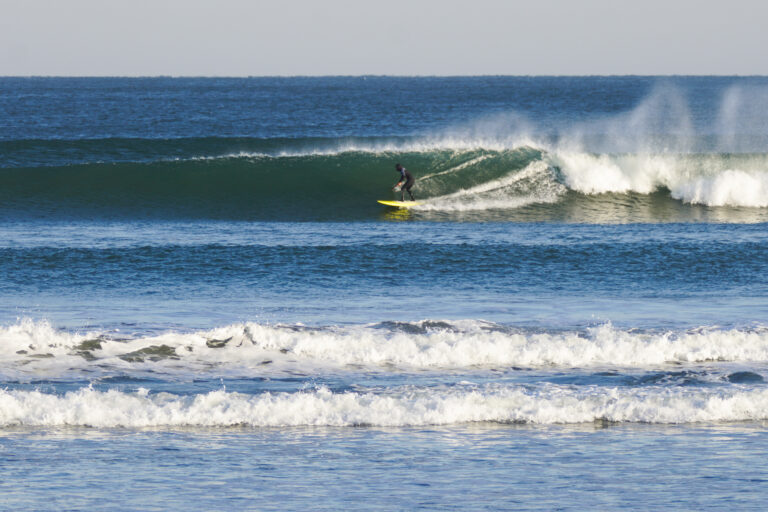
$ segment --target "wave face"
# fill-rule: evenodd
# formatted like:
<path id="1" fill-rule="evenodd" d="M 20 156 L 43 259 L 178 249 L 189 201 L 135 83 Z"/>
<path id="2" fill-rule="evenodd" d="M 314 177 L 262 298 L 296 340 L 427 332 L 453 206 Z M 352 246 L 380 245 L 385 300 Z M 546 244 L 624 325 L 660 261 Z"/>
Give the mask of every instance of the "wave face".
<path id="1" fill-rule="evenodd" d="M 375 200 L 393 197 L 389 189 L 397 179 L 394 162 L 405 162 L 418 178 L 413 192 L 425 203 L 411 211 L 414 219 L 464 219 L 606 221 L 630 220 L 673 221 L 710 217 L 719 220 L 763 220 L 768 200 L 768 154 L 601 154 L 561 149 L 531 142 L 509 147 L 486 147 L 472 141 L 386 140 L 352 141 L 205 140 L 195 141 L 89 141 L 83 142 L 43 141 L 31 145 L 57 146 L 56 153 L 72 151 L 75 162 L 80 146 L 99 146 L 95 152 L 116 152 L 123 156 L 108 155 L 113 161 L 78 163 L 62 166 L 15 167 L 13 152 L 0 172 L 0 209 L 9 217 L 202 218 L 256 220 L 361 220 L 378 218 L 383 212 Z"/>

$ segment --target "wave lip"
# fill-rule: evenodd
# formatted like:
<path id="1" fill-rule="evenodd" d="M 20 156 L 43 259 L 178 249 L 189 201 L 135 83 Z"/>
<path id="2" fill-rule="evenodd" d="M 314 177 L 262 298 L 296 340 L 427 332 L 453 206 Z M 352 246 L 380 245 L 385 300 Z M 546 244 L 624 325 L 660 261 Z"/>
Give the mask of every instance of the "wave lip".
<path id="1" fill-rule="evenodd" d="M 60 395 L 48 394 L 37 391 L 0 391 L 0 427 L 17 426 L 83 426 L 103 428 L 181 427 L 196 426 L 202 427 L 371 426 L 393 427 L 458 424 L 477 422 L 548 424 L 564 424 L 598 422 L 615 422 L 671 424 L 734 421 L 759 421 L 768 419 L 768 389 L 688 390 L 656 388 L 646 389 L 591 388 L 579 389 L 553 385 L 532 389 L 519 386 L 489 385 L 481 388 L 459 389 L 452 388 L 400 389 L 384 394 L 349 392 L 335 393 L 324 387 L 310 392 L 249 395 L 222 390 L 190 396 L 182 396 L 165 393 L 150 394 L 145 390 L 129 393 L 113 390 L 101 391 L 85 388 Z"/>

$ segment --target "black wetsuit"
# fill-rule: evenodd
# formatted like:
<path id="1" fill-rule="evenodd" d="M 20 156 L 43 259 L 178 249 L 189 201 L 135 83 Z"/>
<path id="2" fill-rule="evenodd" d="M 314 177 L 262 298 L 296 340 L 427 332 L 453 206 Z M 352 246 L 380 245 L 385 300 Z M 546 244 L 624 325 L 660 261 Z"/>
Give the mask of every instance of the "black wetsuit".
<path id="1" fill-rule="evenodd" d="M 402 167 L 398 171 L 401 175 L 401 181 L 405 183 L 401 187 L 401 199 L 404 200 L 404 192 L 408 191 L 411 200 L 415 200 L 411 190 L 415 182 L 414 178 L 406 168 Z"/>

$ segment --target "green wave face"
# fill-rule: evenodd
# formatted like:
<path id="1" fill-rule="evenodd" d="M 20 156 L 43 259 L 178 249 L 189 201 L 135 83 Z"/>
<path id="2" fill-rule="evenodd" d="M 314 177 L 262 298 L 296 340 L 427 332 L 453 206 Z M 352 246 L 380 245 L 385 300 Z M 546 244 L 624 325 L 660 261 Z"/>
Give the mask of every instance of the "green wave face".
<path id="1" fill-rule="evenodd" d="M 507 151 L 472 150 L 396 151 L 363 152 L 359 151 L 290 155 L 242 154 L 227 156 L 141 162 L 92 163 L 68 166 L 0 169 L 0 200 L 6 213 L 24 216 L 42 214 L 79 216 L 83 215 L 302 220 L 327 219 L 358 219 L 374 217 L 382 211 L 376 200 L 396 197 L 390 189 L 399 179 L 394 163 L 403 162 L 418 178 L 414 192 L 425 198 L 440 197 L 502 178 L 541 158 L 540 151 L 524 149 Z"/>
<path id="2" fill-rule="evenodd" d="M 768 156 L 763 154 L 654 155 L 632 154 L 597 154 L 525 145 L 508 148 L 409 146 L 392 140 L 361 147 L 360 141 L 305 140 L 286 145 L 286 141 L 199 140 L 195 145 L 187 141 L 112 141 L 102 144 L 103 151 L 122 154 L 130 161 L 111 160 L 70 165 L 9 167 L 0 169 L 0 213 L 15 218 L 62 217 L 205 219 L 307 221 L 320 220 L 366 220 L 383 218 L 423 220 L 608 222 L 662 222 L 697 221 L 760 222 L 768 219 Z M 413 192 L 423 204 L 405 213 L 383 208 L 376 200 L 400 198 L 391 188 L 398 180 L 395 163 L 403 163 L 417 179 Z M 202 146 L 210 156 L 190 154 Z M 64 145 L 68 142 L 45 141 L 49 146 Z M 180 156 L 172 157 L 171 145 Z M 90 140 L 76 144 L 98 144 Z"/>

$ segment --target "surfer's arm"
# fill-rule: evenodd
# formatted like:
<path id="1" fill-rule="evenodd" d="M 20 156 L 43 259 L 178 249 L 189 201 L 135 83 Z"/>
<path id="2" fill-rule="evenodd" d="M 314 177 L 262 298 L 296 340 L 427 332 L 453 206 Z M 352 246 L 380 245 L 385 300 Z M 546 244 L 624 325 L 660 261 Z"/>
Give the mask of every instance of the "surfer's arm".
<path id="1" fill-rule="evenodd" d="M 399 186 L 403 185 L 406 181 L 407 181 L 406 176 L 404 169 L 398 172 L 400 172 L 400 176 L 401 176 L 399 180 L 392 188 L 393 190 Z"/>

